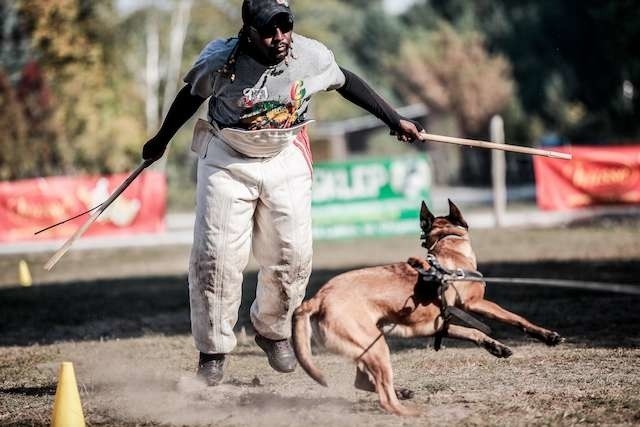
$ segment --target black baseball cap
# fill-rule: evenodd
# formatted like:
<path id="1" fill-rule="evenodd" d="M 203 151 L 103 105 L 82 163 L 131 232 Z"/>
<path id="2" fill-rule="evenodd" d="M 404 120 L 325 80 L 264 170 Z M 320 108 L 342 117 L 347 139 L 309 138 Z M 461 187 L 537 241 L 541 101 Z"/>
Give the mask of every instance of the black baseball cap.
<path id="1" fill-rule="evenodd" d="M 294 16 L 289 6 L 289 0 L 244 0 L 242 6 L 242 15 L 243 23 L 258 29 L 265 27 L 276 15 L 283 14 L 287 15 L 291 23 L 293 24 Z"/>

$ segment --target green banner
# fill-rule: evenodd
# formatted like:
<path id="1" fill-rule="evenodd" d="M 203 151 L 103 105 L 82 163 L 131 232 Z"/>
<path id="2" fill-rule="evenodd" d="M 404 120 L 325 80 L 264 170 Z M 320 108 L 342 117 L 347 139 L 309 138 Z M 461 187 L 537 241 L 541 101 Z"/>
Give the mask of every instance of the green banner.
<path id="1" fill-rule="evenodd" d="M 336 163 L 322 163 L 314 165 L 313 204 L 312 207 L 314 239 L 330 239 L 369 236 L 383 236 L 403 234 L 419 234 L 419 216 L 420 204 L 423 199 L 429 204 L 431 183 L 431 168 L 427 154 L 415 154 L 415 155 L 382 159 L 370 159 Z"/>

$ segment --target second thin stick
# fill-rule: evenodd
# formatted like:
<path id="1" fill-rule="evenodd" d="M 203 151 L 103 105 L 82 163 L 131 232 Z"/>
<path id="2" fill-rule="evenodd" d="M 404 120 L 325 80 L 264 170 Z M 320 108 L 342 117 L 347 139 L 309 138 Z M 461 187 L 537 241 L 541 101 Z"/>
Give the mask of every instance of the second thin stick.
<path id="1" fill-rule="evenodd" d="M 485 141 L 460 138 L 424 133 L 421 133 L 421 140 L 426 141 L 431 141 L 449 143 L 466 146 L 490 149 L 496 149 L 504 151 L 514 152 L 526 154 L 543 156 L 557 159 L 570 160 L 572 159 L 572 155 L 568 153 L 564 153 L 553 151 L 520 146 L 516 145 L 502 144 Z"/>

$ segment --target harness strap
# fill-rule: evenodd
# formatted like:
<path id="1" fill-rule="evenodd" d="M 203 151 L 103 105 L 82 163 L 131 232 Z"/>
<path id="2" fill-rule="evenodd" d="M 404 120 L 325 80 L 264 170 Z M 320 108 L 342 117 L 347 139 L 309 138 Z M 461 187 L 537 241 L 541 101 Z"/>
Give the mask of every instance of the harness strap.
<path id="1" fill-rule="evenodd" d="M 442 237 L 438 239 L 428 248 L 427 247 L 428 252 L 432 252 L 436 245 L 442 241 L 448 238 L 458 239 L 467 240 L 465 237 L 453 234 L 451 234 Z M 426 248 L 426 236 L 423 235 L 424 242 L 423 242 L 422 246 Z"/>
<path id="2" fill-rule="evenodd" d="M 477 319 L 465 311 L 458 308 L 454 306 L 448 306 L 447 309 L 450 315 L 455 317 L 472 327 L 479 330 L 487 335 L 491 334 L 492 331 L 490 327 L 481 321 Z"/>
<path id="3" fill-rule="evenodd" d="M 449 322 L 445 322 L 442 329 L 436 333 L 434 341 L 434 348 L 435 352 L 440 350 L 442 345 L 442 341 L 445 335 L 447 334 Z"/>
<path id="4" fill-rule="evenodd" d="M 459 269 L 453 271 L 445 268 L 440 264 L 434 255 L 428 253 L 427 260 L 431 267 L 427 270 L 421 267 L 414 267 L 419 274 L 419 279 L 422 284 L 437 283 L 438 285 L 437 293 L 440 301 L 440 309 L 443 322 L 443 326 L 435 335 L 434 348 L 436 351 L 440 350 L 442 344 L 442 340 L 447 333 L 450 320 L 454 317 L 471 327 L 480 331 L 488 335 L 491 333 L 491 328 L 468 313 L 452 305 L 448 305 L 445 297 L 445 293 L 449 286 L 449 282 L 455 282 L 466 278 L 479 279 L 483 277 L 479 271 Z"/>

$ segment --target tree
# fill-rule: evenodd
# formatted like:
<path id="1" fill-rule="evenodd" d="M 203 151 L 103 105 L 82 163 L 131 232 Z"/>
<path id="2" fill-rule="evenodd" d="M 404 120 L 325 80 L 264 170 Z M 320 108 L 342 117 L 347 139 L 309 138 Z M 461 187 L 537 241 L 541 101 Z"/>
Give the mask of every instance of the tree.
<path id="1" fill-rule="evenodd" d="M 503 53 L 513 65 L 513 76 L 517 83 L 517 93 L 526 114 L 526 120 L 539 118 L 548 130 L 557 132 L 573 142 L 607 140 L 638 137 L 640 133 L 640 98 L 637 94 L 640 83 L 640 45 L 636 42 L 640 37 L 640 9 L 634 0 L 622 0 L 613 2 L 565 0 L 556 2 L 544 2 L 533 0 L 515 2 L 504 0 L 480 0 L 472 2 L 461 0 L 433 0 L 416 6 L 405 17 L 405 21 L 417 28 L 418 22 L 412 17 L 428 12 L 452 24 L 456 29 L 463 30 L 471 28 L 484 34 L 490 51 Z"/>
<path id="2" fill-rule="evenodd" d="M 118 77 L 120 69 L 114 59 L 118 57 L 111 49 L 117 49 L 114 39 L 113 7 L 110 2 L 95 2 L 87 0 L 54 0 L 43 2 L 36 0 L 22 0 L 18 6 L 25 31 L 29 38 L 33 56 L 42 72 L 42 88 L 50 88 L 51 96 L 56 102 L 49 104 L 51 119 L 56 124 L 59 134 L 54 138 L 50 134 L 48 142 L 40 151 L 52 153 L 50 157 L 43 160 L 33 172 L 36 176 L 54 173 L 67 173 L 74 169 L 89 172 L 111 172 L 127 170 L 139 159 L 139 146 L 144 134 L 143 128 L 135 120 L 135 105 L 124 91 L 126 87 Z M 29 144 L 36 146 L 35 140 L 30 137 Z M 51 149 L 64 145 L 65 150 Z"/>
<path id="3" fill-rule="evenodd" d="M 406 99 L 413 101 L 422 101 L 434 110 L 452 112 L 457 119 L 461 129 L 466 136 L 484 135 L 490 117 L 504 109 L 513 95 L 513 83 L 510 73 L 510 65 L 503 56 L 488 54 L 482 36 L 475 32 L 459 34 L 450 25 L 442 24 L 436 31 L 424 33 L 411 39 L 407 39 L 401 44 L 398 59 L 389 65 L 392 73 L 397 76 L 395 86 Z"/>
<path id="4" fill-rule="evenodd" d="M 15 92 L 6 74 L 0 68 L 0 180 L 7 180 L 19 175 L 20 159 L 20 148 L 24 145 L 26 140 L 27 128 L 20 103 L 17 99 Z"/>
<path id="5" fill-rule="evenodd" d="M 29 44 L 29 40 L 25 35 L 19 17 L 18 9 L 15 3 L 9 2 L 0 2 L 0 67 L 3 68 L 6 75 L 12 83 L 17 82 L 24 66 L 29 60 L 30 53 Z"/>
<path id="6" fill-rule="evenodd" d="M 402 31 L 397 19 L 386 14 L 381 5 L 375 5 L 364 8 L 361 13 L 361 24 L 358 29 L 357 36 L 346 40 L 346 45 L 361 67 L 367 70 L 370 75 L 376 77 L 376 80 L 386 81 L 385 62 L 389 56 L 397 55 L 397 49 L 401 41 Z"/>
<path id="7" fill-rule="evenodd" d="M 55 122 L 55 100 L 51 89 L 48 85 L 41 67 L 35 62 L 29 62 L 24 68 L 16 92 L 21 104 L 24 118 L 28 126 L 26 139 L 20 149 L 18 163 L 22 169 L 18 175 L 23 177 L 46 176 L 68 172 L 73 167 L 73 153 L 61 137 L 63 133 L 60 124 Z"/>

